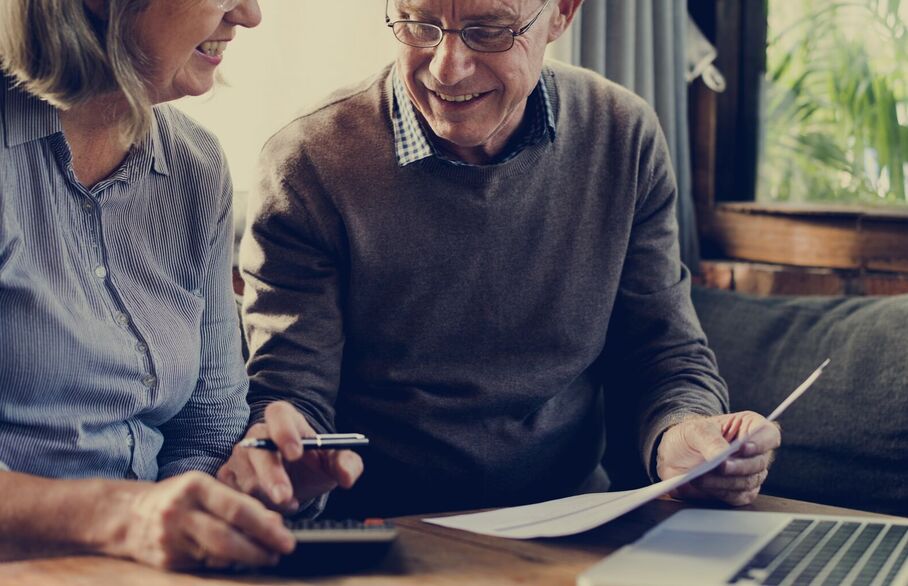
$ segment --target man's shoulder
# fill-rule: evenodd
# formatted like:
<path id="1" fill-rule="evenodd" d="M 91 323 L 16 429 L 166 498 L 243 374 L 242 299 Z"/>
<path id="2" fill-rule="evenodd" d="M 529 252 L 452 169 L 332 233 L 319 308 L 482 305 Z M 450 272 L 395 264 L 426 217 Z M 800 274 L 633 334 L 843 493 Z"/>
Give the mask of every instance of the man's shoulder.
<path id="1" fill-rule="evenodd" d="M 544 76 L 557 93 L 560 111 L 570 121 L 592 123 L 617 119 L 626 123 L 659 124 L 652 108 L 643 98 L 624 87 L 589 69 L 549 59 L 545 65 Z"/>
<path id="2" fill-rule="evenodd" d="M 318 103 L 300 112 L 297 116 L 269 138 L 264 147 L 264 153 L 271 157 L 286 157 L 302 151 L 332 149 L 340 149 L 350 142 L 364 140 L 372 133 L 380 133 L 388 118 L 385 87 L 391 66 L 389 65 L 377 73 L 359 82 L 336 90 Z"/>

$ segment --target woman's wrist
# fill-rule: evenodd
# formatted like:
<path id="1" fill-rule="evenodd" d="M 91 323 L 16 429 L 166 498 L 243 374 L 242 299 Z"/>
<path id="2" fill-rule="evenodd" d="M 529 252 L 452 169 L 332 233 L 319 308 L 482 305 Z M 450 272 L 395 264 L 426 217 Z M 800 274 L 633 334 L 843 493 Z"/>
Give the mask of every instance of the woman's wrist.
<path id="1" fill-rule="evenodd" d="M 0 475 L 0 559 L 7 560 L 73 554 L 96 553 L 129 557 L 126 535 L 129 531 L 131 504 L 144 489 L 143 483 L 97 479 L 75 480 L 51 479 L 13 472 L 5 472 Z"/>
<path id="2" fill-rule="evenodd" d="M 88 513 L 81 528 L 75 528 L 73 534 L 80 547 L 84 548 L 86 553 L 94 553 L 117 557 L 131 558 L 134 554 L 131 545 L 131 533 L 136 527 L 135 507 L 137 501 L 150 485 L 146 482 L 109 480 L 86 480 L 85 490 L 90 499 L 90 504 L 85 509 Z"/>

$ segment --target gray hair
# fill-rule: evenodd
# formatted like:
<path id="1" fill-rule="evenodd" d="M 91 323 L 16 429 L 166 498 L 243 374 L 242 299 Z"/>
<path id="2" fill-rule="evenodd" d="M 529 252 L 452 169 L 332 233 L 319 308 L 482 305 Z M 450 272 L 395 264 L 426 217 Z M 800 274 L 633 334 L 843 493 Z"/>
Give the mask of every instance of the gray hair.
<path id="1" fill-rule="evenodd" d="M 125 117 L 124 136 L 131 144 L 141 140 L 150 127 L 153 115 L 143 73 L 147 68 L 146 61 L 135 42 L 134 26 L 138 16 L 152 0 L 105 0 L 105 18 L 94 15 L 81 0 L 0 0 L 0 68 L 15 79 L 24 89 L 61 109 L 67 109 L 102 94 L 117 91 L 124 95 L 128 105 Z"/>

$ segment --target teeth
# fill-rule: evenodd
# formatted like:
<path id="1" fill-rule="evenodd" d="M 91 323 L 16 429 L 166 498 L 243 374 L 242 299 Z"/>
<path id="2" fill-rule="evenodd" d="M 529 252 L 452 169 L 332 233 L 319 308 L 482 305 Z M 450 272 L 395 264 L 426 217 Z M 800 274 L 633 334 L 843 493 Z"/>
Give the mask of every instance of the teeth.
<path id="1" fill-rule="evenodd" d="M 199 45 L 198 49 L 203 53 L 209 56 L 221 56 L 224 52 L 227 45 L 227 41 L 207 41 Z"/>
<path id="2" fill-rule="evenodd" d="M 472 94 L 458 95 L 459 96 L 448 95 L 436 92 L 432 92 L 440 99 L 444 101 L 453 102 L 464 102 L 469 101 L 476 98 L 482 95 L 477 93 Z"/>

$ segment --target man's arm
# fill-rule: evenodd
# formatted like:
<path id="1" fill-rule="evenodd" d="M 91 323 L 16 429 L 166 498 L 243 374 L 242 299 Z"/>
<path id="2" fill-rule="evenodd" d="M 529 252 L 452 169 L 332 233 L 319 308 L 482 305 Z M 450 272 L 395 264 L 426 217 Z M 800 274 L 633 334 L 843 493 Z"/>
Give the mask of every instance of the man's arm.
<path id="1" fill-rule="evenodd" d="M 635 375 L 639 395 L 640 431 L 639 445 L 646 469 L 654 480 L 682 474 L 726 447 L 730 441 L 760 426 L 763 418 L 753 413 L 726 415 L 729 407 L 727 386 L 719 376 L 714 355 L 708 347 L 690 298 L 690 274 L 680 261 L 675 210 L 677 191 L 666 143 L 654 115 L 650 114 L 644 136 L 649 137 L 640 162 L 639 185 L 633 228 L 615 307 L 616 327 L 625 356 L 624 363 Z M 765 477 L 772 450 L 780 444 L 777 427 L 767 425 L 732 461 L 697 481 L 697 486 L 679 491 L 681 496 L 718 498 L 733 504 L 746 504 L 754 499 Z"/>
<path id="2" fill-rule="evenodd" d="M 298 438 L 334 431 L 334 405 L 338 391 L 344 343 L 342 301 L 345 286 L 342 266 L 345 258 L 342 223 L 309 163 L 294 141 L 284 141 L 280 134 L 267 145 L 261 156 L 259 188 L 248 209 L 249 224 L 242 243 L 240 259 L 245 282 L 243 318 L 250 354 L 248 365 L 252 424 L 246 437 L 271 438 L 281 448 L 279 453 L 237 448 L 218 476 L 221 480 L 288 513 L 336 487 L 351 487 L 362 471 L 361 457 L 351 451 L 303 452 Z M 324 497 L 307 513 L 315 514 L 325 505 Z"/>
<path id="3" fill-rule="evenodd" d="M 714 355 L 708 347 L 690 298 L 690 274 L 680 261 L 676 212 L 677 189 L 666 143 L 654 113 L 650 112 L 643 122 L 636 203 L 632 229 L 616 300 L 610 340 L 611 348 L 620 352 L 624 372 L 631 375 L 639 394 L 637 398 L 640 419 L 638 445 L 647 470 L 653 475 L 652 463 L 656 441 L 669 427 L 692 415 L 710 416 L 728 412 L 728 393 L 725 383 L 719 376 Z"/>

